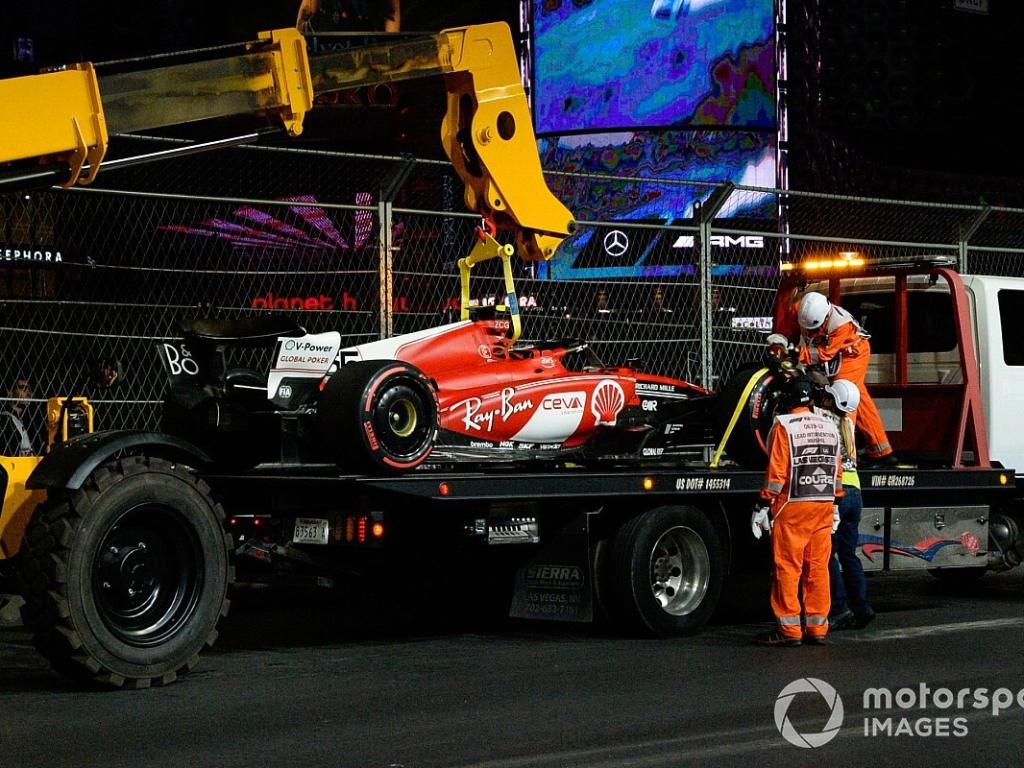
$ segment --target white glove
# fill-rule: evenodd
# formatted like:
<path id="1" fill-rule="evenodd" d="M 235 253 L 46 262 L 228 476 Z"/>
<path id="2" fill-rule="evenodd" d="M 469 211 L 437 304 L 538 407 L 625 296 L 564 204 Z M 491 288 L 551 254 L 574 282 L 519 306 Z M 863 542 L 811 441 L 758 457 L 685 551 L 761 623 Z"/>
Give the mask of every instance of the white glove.
<path id="1" fill-rule="evenodd" d="M 839 509 L 838 505 L 834 504 L 833 507 L 833 516 L 831 532 L 833 534 L 835 534 L 838 528 L 840 522 L 840 518 Z"/>
<path id="2" fill-rule="evenodd" d="M 754 507 L 751 519 L 751 527 L 754 538 L 758 540 L 762 537 L 762 533 L 770 533 L 771 529 L 771 521 L 769 515 L 769 506 L 759 504 Z"/>

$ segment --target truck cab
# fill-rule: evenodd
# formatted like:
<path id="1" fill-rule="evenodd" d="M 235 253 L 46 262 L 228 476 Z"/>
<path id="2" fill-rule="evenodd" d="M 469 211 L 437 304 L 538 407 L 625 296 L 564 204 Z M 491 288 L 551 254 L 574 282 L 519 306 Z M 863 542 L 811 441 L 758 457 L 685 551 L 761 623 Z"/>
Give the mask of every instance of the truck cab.
<path id="1" fill-rule="evenodd" d="M 986 276 L 963 276 L 972 311 L 971 318 L 974 330 L 990 456 L 1005 466 L 1016 468 L 1019 477 L 1024 471 L 1024 337 L 1019 328 L 1019 320 L 1024 312 L 1024 279 Z"/>

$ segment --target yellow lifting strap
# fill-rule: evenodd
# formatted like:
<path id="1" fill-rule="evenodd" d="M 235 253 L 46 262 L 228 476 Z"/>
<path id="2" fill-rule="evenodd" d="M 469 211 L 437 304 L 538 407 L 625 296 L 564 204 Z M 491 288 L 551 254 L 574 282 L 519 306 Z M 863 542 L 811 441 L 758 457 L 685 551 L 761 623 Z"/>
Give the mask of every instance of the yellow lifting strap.
<path id="1" fill-rule="evenodd" d="M 469 254 L 458 261 L 461 286 L 461 320 L 469 319 L 471 305 L 470 290 L 470 279 L 472 267 L 487 260 L 498 258 L 502 260 L 504 283 L 512 329 L 511 341 L 515 342 L 520 337 L 522 329 L 518 298 L 515 289 L 511 258 L 515 252 L 513 246 L 500 244 L 487 232 L 480 230 L 478 240 Z"/>
<path id="2" fill-rule="evenodd" d="M 728 425 L 722 438 L 717 446 L 710 465 L 711 468 L 717 468 L 719 464 L 721 456 L 728 441 L 751 392 L 759 379 L 768 372 L 768 368 L 762 368 L 753 373 L 751 377 L 737 401 L 737 402 Z"/>

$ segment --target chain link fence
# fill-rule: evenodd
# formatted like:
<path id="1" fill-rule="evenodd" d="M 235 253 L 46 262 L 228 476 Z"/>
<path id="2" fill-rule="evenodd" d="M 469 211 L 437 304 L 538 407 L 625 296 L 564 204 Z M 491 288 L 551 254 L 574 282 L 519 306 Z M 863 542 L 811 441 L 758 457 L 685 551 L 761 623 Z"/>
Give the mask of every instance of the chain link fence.
<path id="1" fill-rule="evenodd" d="M 0 197 L 0 381 L 5 404 L 14 380 L 28 378 L 34 393 L 27 418 L 35 445 L 43 443 L 45 396 L 85 391 L 95 403 L 100 428 L 157 428 L 164 375 L 155 348 L 175 335 L 178 322 L 201 317 L 237 318 L 271 314 L 291 318 L 311 332 L 338 330 L 348 345 L 457 320 L 459 308 L 458 261 L 472 246 L 478 219 L 464 212 L 461 183 L 445 162 L 283 148 L 246 147 L 105 173 L 96 186 Z M 525 340 L 575 338 L 588 340 L 606 364 L 626 364 L 715 387 L 739 366 L 757 357 L 770 321 L 780 259 L 854 251 L 870 256 L 949 255 L 967 272 L 1024 276 L 1024 209 L 870 199 L 695 182 L 552 173 L 548 183 L 571 209 L 582 200 L 653 197 L 668 185 L 690 184 L 696 203 L 688 216 L 665 223 L 583 220 L 550 264 L 515 264 Z M 497 263 L 474 268 L 472 299 L 483 304 L 506 301 Z M 109 391 L 90 391 L 83 372 L 100 357 L 120 361 L 124 384 Z M 173 147 L 165 140 L 122 137 L 116 145 L 124 156 Z M 235 363 L 265 371 L 270 357 L 250 352 Z"/>

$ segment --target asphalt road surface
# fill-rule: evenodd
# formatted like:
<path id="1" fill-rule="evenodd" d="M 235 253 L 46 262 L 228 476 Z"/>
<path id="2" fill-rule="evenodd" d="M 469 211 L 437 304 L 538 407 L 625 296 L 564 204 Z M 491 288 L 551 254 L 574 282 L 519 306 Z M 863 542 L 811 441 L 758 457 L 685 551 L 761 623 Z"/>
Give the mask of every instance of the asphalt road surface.
<path id="1" fill-rule="evenodd" d="M 654 768 L 689 765 L 791 766 L 814 762 L 830 766 L 1020 765 L 1024 730 L 1024 695 L 1002 710 L 1006 693 L 1015 696 L 1024 688 L 1024 572 L 985 576 L 974 588 L 953 592 L 925 574 L 874 578 L 870 585 L 879 620 L 862 632 L 835 633 L 827 647 L 759 648 L 748 643 L 753 633 L 768 626 L 763 587 L 749 578 L 735 580 L 714 624 L 698 637 L 674 640 L 629 639 L 590 627 L 538 624 L 425 622 L 414 613 L 382 621 L 378 604 L 352 611 L 314 591 L 247 590 L 240 593 L 218 643 L 193 674 L 168 688 L 131 692 L 97 692 L 74 688 L 52 672 L 34 653 L 25 630 L 0 628 L 0 765 L 6 767 L 115 766 L 290 766 L 496 768 Z M 811 689 L 794 695 L 786 712 L 792 731 L 809 740 L 833 737 L 820 747 L 790 746 L 776 725 L 777 697 L 789 683 L 813 677 L 837 689 L 844 711 Z M 886 687 L 895 695 L 892 703 L 864 702 L 865 689 Z M 966 691 L 962 709 L 942 691 Z M 985 709 L 974 707 L 979 695 L 991 699 Z"/>

